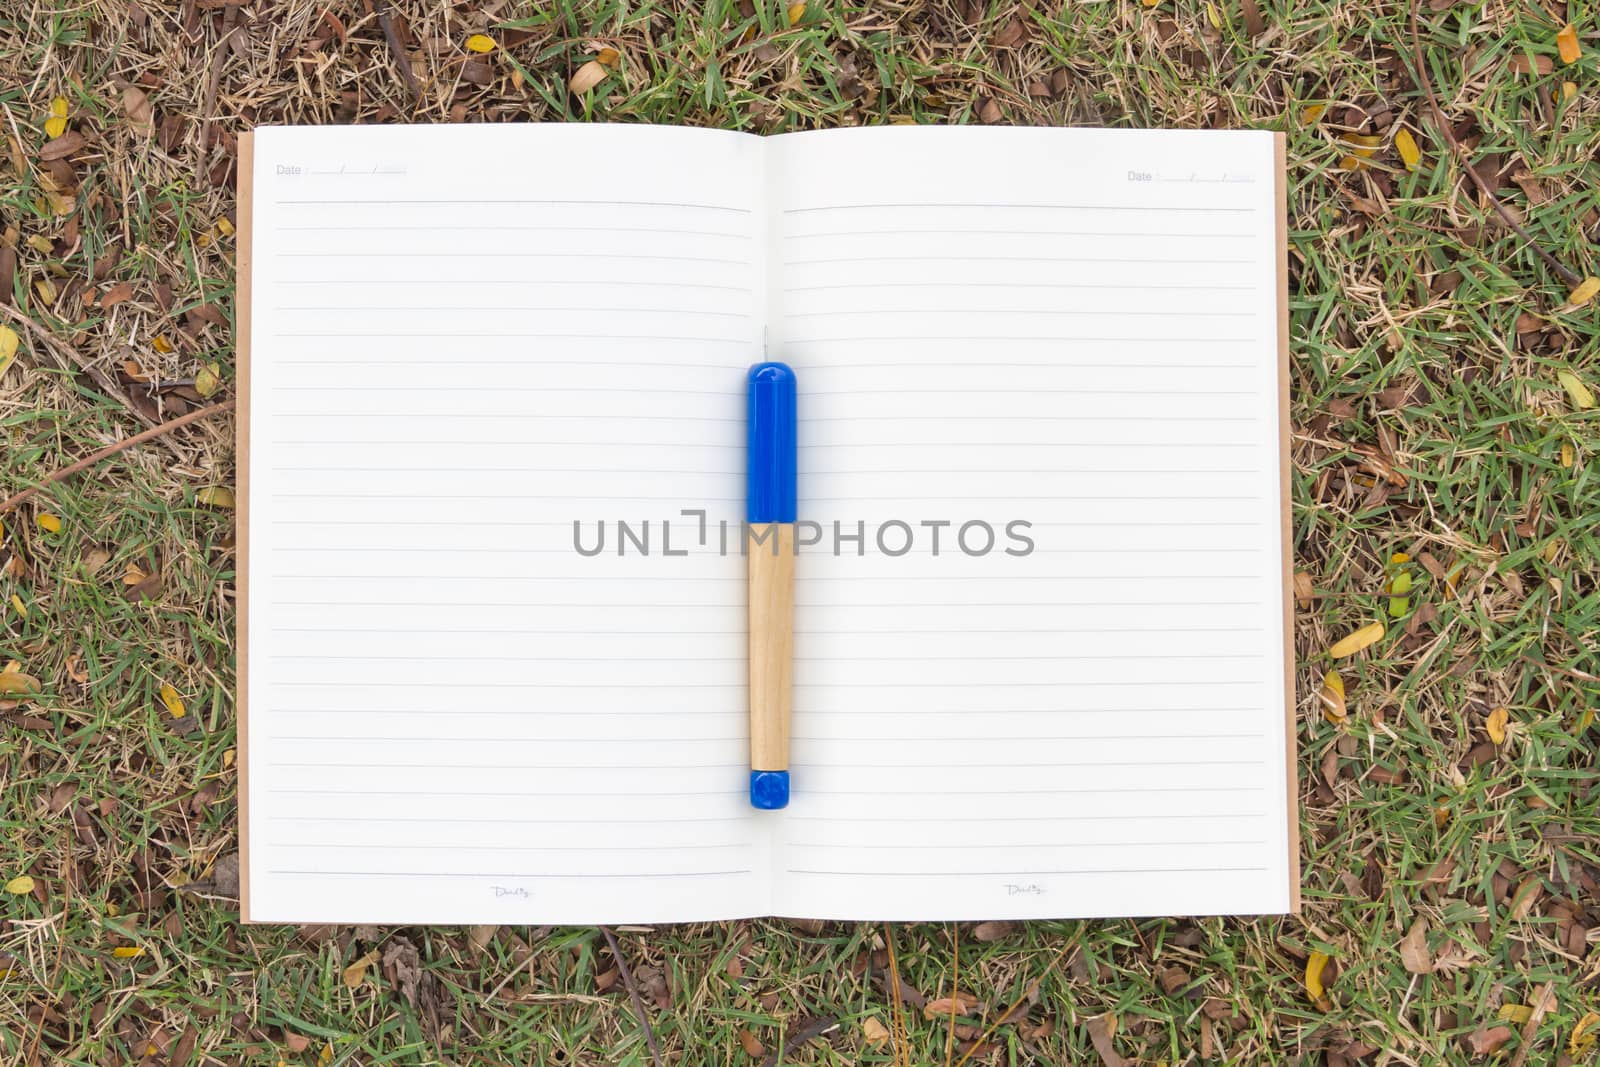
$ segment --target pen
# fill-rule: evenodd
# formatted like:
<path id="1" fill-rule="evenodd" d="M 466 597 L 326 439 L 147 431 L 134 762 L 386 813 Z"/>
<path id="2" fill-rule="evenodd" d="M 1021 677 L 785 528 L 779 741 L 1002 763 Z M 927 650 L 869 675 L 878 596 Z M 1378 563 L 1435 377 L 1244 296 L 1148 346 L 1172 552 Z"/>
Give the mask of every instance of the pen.
<path id="1" fill-rule="evenodd" d="M 783 809 L 789 801 L 788 755 L 792 697 L 795 528 L 797 513 L 796 378 L 791 368 L 780 362 L 762 362 L 751 367 L 747 381 L 747 533 L 744 544 L 748 555 L 748 688 L 751 754 L 749 787 L 750 803 L 759 810 Z"/>

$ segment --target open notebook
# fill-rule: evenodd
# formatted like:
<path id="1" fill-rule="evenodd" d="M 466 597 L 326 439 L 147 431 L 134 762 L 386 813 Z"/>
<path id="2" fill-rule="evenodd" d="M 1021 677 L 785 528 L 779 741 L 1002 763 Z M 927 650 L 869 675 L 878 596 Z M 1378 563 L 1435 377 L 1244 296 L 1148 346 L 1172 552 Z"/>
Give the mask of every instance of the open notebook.
<path id="1" fill-rule="evenodd" d="M 903 920 L 1281 912 L 1297 906 L 1287 581 L 1284 204 L 1281 142 L 1269 133 L 892 127 L 773 136 L 637 125 L 262 128 L 244 141 L 241 164 L 241 695 L 245 917 L 258 921 L 587 923 L 704 920 L 761 914 Z M 742 517 L 744 373 L 763 356 L 790 362 L 800 379 L 800 511 L 823 535 L 799 560 L 791 807 L 769 814 L 748 808 Z"/>

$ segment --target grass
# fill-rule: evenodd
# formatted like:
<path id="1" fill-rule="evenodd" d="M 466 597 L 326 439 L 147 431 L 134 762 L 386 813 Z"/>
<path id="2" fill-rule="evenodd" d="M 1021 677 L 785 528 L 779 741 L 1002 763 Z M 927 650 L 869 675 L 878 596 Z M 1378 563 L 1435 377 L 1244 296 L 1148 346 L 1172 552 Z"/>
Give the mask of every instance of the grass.
<path id="1" fill-rule="evenodd" d="M 1600 1003 L 1600 782 L 1595 763 L 1600 635 L 1600 423 L 1556 382 L 1564 369 L 1600 390 L 1595 307 L 1564 308 L 1567 287 L 1478 201 L 1426 117 L 1410 73 L 1407 13 L 1395 5 L 1264 0 L 1258 34 L 1235 1 L 1026 5 L 968 1 L 809 5 L 792 29 L 778 4 L 399 4 L 423 96 L 414 106 L 375 17 L 360 0 L 285 0 L 243 8 L 36 1 L 0 10 L 0 246 L 0 298 L 39 327 L 0 382 L 0 496 L 201 400 L 187 384 L 152 399 L 131 376 L 184 381 L 214 362 L 232 392 L 232 138 L 256 121 L 674 121 L 766 132 L 854 123 L 979 122 L 1281 128 L 1290 135 L 1295 554 L 1314 591 L 1297 610 L 1305 913 L 1297 918 L 892 927 L 765 921 L 618 931 L 668 1063 L 754 1064 L 808 1020 L 830 1015 L 839 1027 L 784 1054 L 784 1063 L 894 1063 L 867 1033 L 891 1022 L 886 935 L 906 988 L 910 1061 L 945 1063 L 949 1024 L 915 1006 L 960 989 L 981 1002 L 957 1023 L 955 1059 L 1019 996 L 1029 1007 L 973 1063 L 1100 1063 L 1087 1020 L 1114 1014 L 1113 1052 L 1137 1063 L 1487 1062 L 1468 1038 L 1548 985 L 1553 1005 L 1527 1028 L 1510 1021 L 1500 1058 L 1594 1060 L 1573 1032 Z M 44 682 L 44 696 L 3 711 L 0 876 L 31 875 L 34 892 L 0 899 L 0 1063 L 649 1063 L 649 1053 L 600 931 L 239 927 L 224 863 L 234 849 L 232 514 L 196 497 L 233 479 L 231 416 L 122 455 L 3 516 L 0 654 Z M 1582 275 L 1594 274 L 1600 106 L 1593 10 L 1490 2 L 1423 11 L 1428 70 L 1462 138 L 1541 245 Z M 1381 644 L 1341 664 L 1349 721 L 1325 722 L 1317 694 L 1331 641 L 1389 611 L 1394 552 L 1410 555 L 1410 601 Z M 92 143 L 61 166 L 37 159 L 54 96 Z M 567 79 L 601 45 L 620 50 L 620 69 L 579 99 Z M 1411 974 L 1397 946 L 1420 919 L 1435 970 Z M 1302 986 L 1311 951 L 1333 956 L 1323 1005 Z M 1572 66 L 1555 57 L 1562 19 L 1575 22 L 1589 51 Z M 1417 169 L 1404 168 L 1390 138 L 1402 126 L 1422 145 Z M 1377 137 L 1374 155 L 1347 171 L 1347 132 Z M 129 82 L 154 106 L 148 128 L 128 113 Z M 343 975 L 372 948 L 379 956 L 354 990 Z M 485 58 L 461 48 L 475 31 L 502 43 Z M 1487 718 L 1508 708 L 1509 736 L 1495 745 Z M 187 702 L 180 720 L 161 703 L 163 683 Z M 106 308 L 99 295 L 123 280 L 131 296 Z"/>

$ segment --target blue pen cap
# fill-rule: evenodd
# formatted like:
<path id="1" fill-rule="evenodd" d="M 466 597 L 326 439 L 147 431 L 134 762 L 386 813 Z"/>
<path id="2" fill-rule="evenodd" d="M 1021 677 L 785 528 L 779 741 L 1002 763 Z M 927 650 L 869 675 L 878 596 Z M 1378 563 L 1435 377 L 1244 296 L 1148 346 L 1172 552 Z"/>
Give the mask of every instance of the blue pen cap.
<path id="1" fill-rule="evenodd" d="M 790 792 L 789 771 L 751 770 L 749 782 L 749 794 L 752 807 L 758 810 L 780 810 L 787 806 Z"/>
<path id="2" fill-rule="evenodd" d="M 747 521 L 751 523 L 794 523 L 797 518 L 797 395 L 796 376 L 790 367 L 780 362 L 764 362 L 752 366 L 748 374 Z"/>

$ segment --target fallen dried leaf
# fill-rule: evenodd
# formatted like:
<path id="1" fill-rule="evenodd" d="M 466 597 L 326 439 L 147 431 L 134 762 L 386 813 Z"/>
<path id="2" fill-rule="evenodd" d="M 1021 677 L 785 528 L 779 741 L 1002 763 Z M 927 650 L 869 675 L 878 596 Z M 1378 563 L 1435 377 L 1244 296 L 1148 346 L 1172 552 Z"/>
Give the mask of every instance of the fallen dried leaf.
<path id="1" fill-rule="evenodd" d="M 1397 150 L 1407 170 L 1415 170 L 1421 158 L 1420 150 L 1412 134 L 1404 128 L 1399 128 L 1394 135 L 1394 142 Z"/>
<path id="2" fill-rule="evenodd" d="M 1325 674 L 1319 694 L 1323 707 L 1324 720 L 1335 725 L 1342 725 L 1347 722 L 1346 692 L 1341 676 L 1335 671 L 1331 670 Z"/>
<path id="3" fill-rule="evenodd" d="M 614 47 L 607 46 L 601 48 L 599 52 L 595 54 L 594 59 L 608 68 L 615 69 L 620 61 L 620 52 Z"/>
<path id="4" fill-rule="evenodd" d="M 496 47 L 495 41 L 487 35 L 481 34 L 473 34 L 466 39 L 465 46 L 468 51 L 479 54 L 486 54 L 493 51 Z"/>
<path id="5" fill-rule="evenodd" d="M 766 1051 L 765 1047 L 751 1030 L 740 1028 L 737 1032 L 738 1039 L 745 1052 L 752 1057 L 760 1057 L 765 1055 Z"/>
<path id="6" fill-rule="evenodd" d="M 1524 54 L 1512 57 L 1508 65 L 1512 72 L 1525 75 L 1536 73 L 1541 76 L 1550 74 L 1553 70 L 1554 65 L 1550 57 L 1542 55 L 1531 57 Z"/>
<path id="7" fill-rule="evenodd" d="M 211 363 L 202 366 L 196 373 L 194 383 L 195 391 L 202 397 L 208 397 L 217 391 L 221 384 L 221 369 L 219 364 Z"/>
<path id="8" fill-rule="evenodd" d="M 1480 1056 L 1488 1056 L 1498 1051 L 1513 1037 L 1513 1032 L 1506 1026 L 1497 1026 L 1490 1028 L 1479 1028 L 1468 1035 L 1467 1040 L 1469 1047 L 1474 1054 Z"/>
<path id="9" fill-rule="evenodd" d="M 862 1032 L 864 1040 L 872 1047 L 880 1047 L 887 1043 L 890 1037 L 888 1029 L 880 1022 L 876 1016 L 869 1016 L 862 1022 Z"/>
<path id="10" fill-rule="evenodd" d="M 42 687 L 38 679 L 19 670 L 8 669 L 0 673 L 0 695 L 30 694 L 39 692 Z"/>
<path id="11" fill-rule="evenodd" d="M 183 701 L 175 689 L 167 683 L 162 683 L 158 689 L 159 698 L 173 718 L 182 718 L 187 712 Z"/>
<path id="12" fill-rule="evenodd" d="M 570 90 L 574 93 L 581 94 L 586 93 L 600 83 L 608 74 L 607 68 L 596 60 L 590 60 L 582 65 L 573 75 L 569 83 Z"/>
<path id="13" fill-rule="evenodd" d="M 798 24 L 802 19 L 806 10 L 806 4 L 802 2 L 790 4 L 786 12 L 787 25 L 794 26 Z"/>
<path id="14" fill-rule="evenodd" d="M 38 152 L 38 159 L 42 162 L 48 162 L 66 157 L 78 151 L 85 146 L 86 141 L 82 134 L 68 130 L 46 143 Z"/>
<path id="15" fill-rule="evenodd" d="M 43 512 L 37 515 L 36 521 L 40 528 L 49 533 L 55 533 L 60 531 L 62 527 L 60 518 L 51 513 Z"/>
<path id="16" fill-rule="evenodd" d="M 1398 946 L 1402 962 L 1408 972 L 1415 974 L 1430 974 L 1434 968 L 1434 961 L 1427 943 L 1428 924 L 1425 918 L 1418 916 Z"/>
<path id="17" fill-rule="evenodd" d="M 1518 1024 L 1526 1023 L 1531 1017 L 1532 1006 L 1515 1003 L 1508 1003 L 1501 1006 L 1497 1016 L 1500 1021 Z"/>
<path id="18" fill-rule="evenodd" d="M 1568 1043 L 1568 1052 L 1574 1059 L 1584 1056 L 1595 1046 L 1600 1033 L 1600 1013 L 1587 1012 L 1575 1025 Z"/>
<path id="19" fill-rule="evenodd" d="M 992 920 L 977 924 L 972 930 L 971 935 L 975 941 L 986 943 L 998 941 L 1010 935 L 1016 928 L 1016 923 L 1002 920 Z"/>
<path id="20" fill-rule="evenodd" d="M 1322 977 L 1331 957 L 1319 950 L 1314 950 L 1309 955 L 1305 966 L 1304 983 L 1308 996 L 1322 1011 L 1331 1010 L 1331 1004 L 1326 995 Z"/>
<path id="21" fill-rule="evenodd" d="M 1114 1050 L 1113 1038 L 1117 1018 L 1113 1015 L 1100 1015 L 1086 1019 L 1085 1024 L 1093 1044 L 1105 1067 L 1124 1067 L 1127 1061 Z"/>
<path id="22" fill-rule="evenodd" d="M 1573 24 L 1569 23 L 1558 32 L 1556 39 L 1559 55 L 1564 64 L 1571 64 L 1577 61 L 1581 56 L 1582 52 L 1576 28 Z"/>
<path id="23" fill-rule="evenodd" d="M 924 1017 L 933 1020 L 947 1018 L 952 1015 L 970 1015 L 980 1007 L 980 1002 L 971 994 L 958 992 L 951 996 L 939 998 L 928 1002 L 924 1005 Z"/>
<path id="24" fill-rule="evenodd" d="M 33 878 L 26 875 L 11 878 L 4 886 L 7 893 L 20 896 L 32 893 L 35 883 Z"/>
<path id="25" fill-rule="evenodd" d="M 130 85 L 122 91 L 121 101 L 124 111 L 128 118 L 130 125 L 140 132 L 147 132 L 153 128 L 153 110 L 146 94 L 138 87 Z"/>
<path id="26" fill-rule="evenodd" d="M 119 946 L 112 949 L 112 953 L 113 957 L 121 959 L 128 959 L 140 957 L 146 953 L 142 946 Z"/>
<path id="27" fill-rule="evenodd" d="M 1558 379 L 1575 407 L 1581 410 L 1585 410 L 1593 408 L 1596 402 L 1593 394 L 1584 383 L 1574 372 L 1567 370 L 1560 370 L 1557 375 Z"/>
<path id="28" fill-rule="evenodd" d="M 196 493 L 196 501 L 199 505 L 227 509 L 233 509 L 236 505 L 235 495 L 229 487 L 223 486 L 210 486 L 199 489 Z"/>
<path id="29" fill-rule="evenodd" d="M 1328 651 L 1330 656 L 1336 659 L 1350 656 L 1372 645 L 1384 636 L 1385 630 L 1382 622 L 1372 622 L 1362 627 L 1343 638 L 1330 647 Z"/>
<path id="30" fill-rule="evenodd" d="M 1504 707 L 1497 707 L 1490 712 L 1485 724 L 1485 728 L 1490 740 L 1499 745 L 1504 743 L 1507 735 L 1507 725 L 1509 718 L 1509 710 Z"/>
<path id="31" fill-rule="evenodd" d="M 372 950 L 360 957 L 345 968 L 342 973 L 342 979 L 346 988 L 353 990 L 359 987 L 365 979 L 367 973 L 372 964 L 378 961 L 380 953 L 376 950 Z"/>

